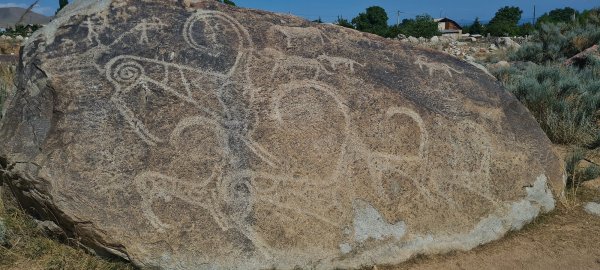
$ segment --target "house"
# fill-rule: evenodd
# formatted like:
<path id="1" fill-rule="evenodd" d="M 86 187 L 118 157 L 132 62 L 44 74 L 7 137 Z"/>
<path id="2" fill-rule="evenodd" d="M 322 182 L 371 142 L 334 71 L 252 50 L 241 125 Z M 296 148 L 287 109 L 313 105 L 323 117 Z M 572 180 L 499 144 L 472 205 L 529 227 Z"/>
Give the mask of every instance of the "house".
<path id="1" fill-rule="evenodd" d="M 438 18 L 433 20 L 437 23 L 438 23 L 438 28 L 439 30 L 442 34 L 442 36 L 453 36 L 457 38 L 459 38 L 462 34 L 462 27 L 456 22 L 455 21 L 448 18 Z"/>

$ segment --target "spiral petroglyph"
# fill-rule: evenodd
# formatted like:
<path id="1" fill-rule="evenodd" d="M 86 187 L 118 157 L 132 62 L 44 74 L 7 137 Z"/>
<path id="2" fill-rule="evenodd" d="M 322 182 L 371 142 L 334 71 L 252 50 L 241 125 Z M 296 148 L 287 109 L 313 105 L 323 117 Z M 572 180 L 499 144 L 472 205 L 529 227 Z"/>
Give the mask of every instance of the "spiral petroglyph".
<path id="1" fill-rule="evenodd" d="M 144 75 L 144 71 L 143 67 L 139 63 L 133 62 L 124 62 L 119 64 L 118 64 L 112 72 L 112 78 L 116 81 L 120 83 L 133 83 L 140 79 Z"/>

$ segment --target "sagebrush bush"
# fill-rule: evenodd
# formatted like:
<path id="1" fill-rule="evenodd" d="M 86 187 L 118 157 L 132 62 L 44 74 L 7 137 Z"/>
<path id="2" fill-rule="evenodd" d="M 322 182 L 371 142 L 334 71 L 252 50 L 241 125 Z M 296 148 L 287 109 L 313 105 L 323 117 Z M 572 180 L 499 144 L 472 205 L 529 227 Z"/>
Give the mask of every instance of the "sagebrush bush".
<path id="1" fill-rule="evenodd" d="M 554 143 L 587 146 L 598 144 L 600 129 L 598 125 L 600 105 L 600 60 L 593 59 L 582 69 L 557 65 L 528 65 L 522 70 L 511 68 L 505 68 L 492 71 L 497 78 L 530 110 L 548 136 Z"/>
<path id="2" fill-rule="evenodd" d="M 543 24 L 532 36 L 532 40 L 510 55 L 510 59 L 514 61 L 531 61 L 537 63 L 543 63 L 567 59 L 600 42 L 600 24 L 588 19 L 588 22 L 582 23 L 571 23 Z"/>
<path id="3" fill-rule="evenodd" d="M 586 149 L 576 148 L 569 153 L 565 159 L 565 168 L 567 175 L 567 187 L 576 188 L 582 183 L 596 178 L 600 176 L 600 166 L 593 164 L 582 165 L 582 161 L 584 161 L 587 153 Z"/>

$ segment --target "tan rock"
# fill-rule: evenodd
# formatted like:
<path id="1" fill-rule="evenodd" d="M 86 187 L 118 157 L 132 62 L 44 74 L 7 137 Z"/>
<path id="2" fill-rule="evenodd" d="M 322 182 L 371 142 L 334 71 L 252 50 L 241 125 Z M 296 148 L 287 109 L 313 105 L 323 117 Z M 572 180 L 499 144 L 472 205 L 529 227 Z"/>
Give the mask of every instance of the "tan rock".
<path id="1" fill-rule="evenodd" d="M 540 213 L 554 209 L 554 194 L 561 194 L 564 184 L 561 163 L 551 151 L 548 139 L 525 108 L 480 69 L 447 55 L 331 25 L 313 24 L 296 17 L 230 7 L 211 1 L 80 1 L 62 11 L 52 23 L 26 41 L 15 94 L 0 125 L 0 163 L 11 172 L 6 182 L 26 208 L 37 211 L 36 216 L 53 222 L 96 252 L 124 257 L 143 267 L 171 269 L 357 268 L 370 265 L 399 263 L 417 254 L 465 250 L 499 238 L 508 231 L 519 229 Z"/>
<path id="2" fill-rule="evenodd" d="M 595 179 L 583 182 L 582 185 L 587 188 L 592 189 L 596 189 L 600 190 L 600 178 L 597 178 Z"/>

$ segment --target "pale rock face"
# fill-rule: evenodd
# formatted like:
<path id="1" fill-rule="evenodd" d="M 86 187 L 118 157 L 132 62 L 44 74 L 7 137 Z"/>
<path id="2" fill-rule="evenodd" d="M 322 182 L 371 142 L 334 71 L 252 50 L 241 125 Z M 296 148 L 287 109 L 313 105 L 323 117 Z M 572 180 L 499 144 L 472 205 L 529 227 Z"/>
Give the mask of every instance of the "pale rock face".
<path id="1" fill-rule="evenodd" d="M 513 49 L 515 50 L 520 48 L 521 47 L 518 43 L 514 41 L 509 37 L 501 37 L 496 40 L 496 45 L 500 48 L 509 49 Z"/>
<path id="2" fill-rule="evenodd" d="M 415 44 L 419 43 L 419 39 L 415 37 L 409 36 L 408 39 L 410 43 L 414 43 Z"/>
<path id="3" fill-rule="evenodd" d="M 589 202 L 584 206 L 584 210 L 590 214 L 600 217 L 600 205 L 599 203 Z"/>
<path id="4" fill-rule="evenodd" d="M 235 8 L 208 1 L 115 0 L 111 1 L 80 1 L 65 10 L 49 26 L 25 43 L 16 91 L 0 124 L 0 165 L 10 169 L 5 181 L 28 209 L 35 209 L 37 217 L 57 222 L 62 229 L 101 254 L 110 254 L 130 259 L 139 266 L 171 269 L 358 268 L 369 264 L 398 263 L 418 254 L 466 250 L 496 239 L 554 207 L 554 194 L 561 194 L 564 185 L 561 164 L 550 149 L 550 143 L 528 111 L 489 76 L 469 64 L 445 55 L 332 25 L 313 24 L 295 17 Z"/>

